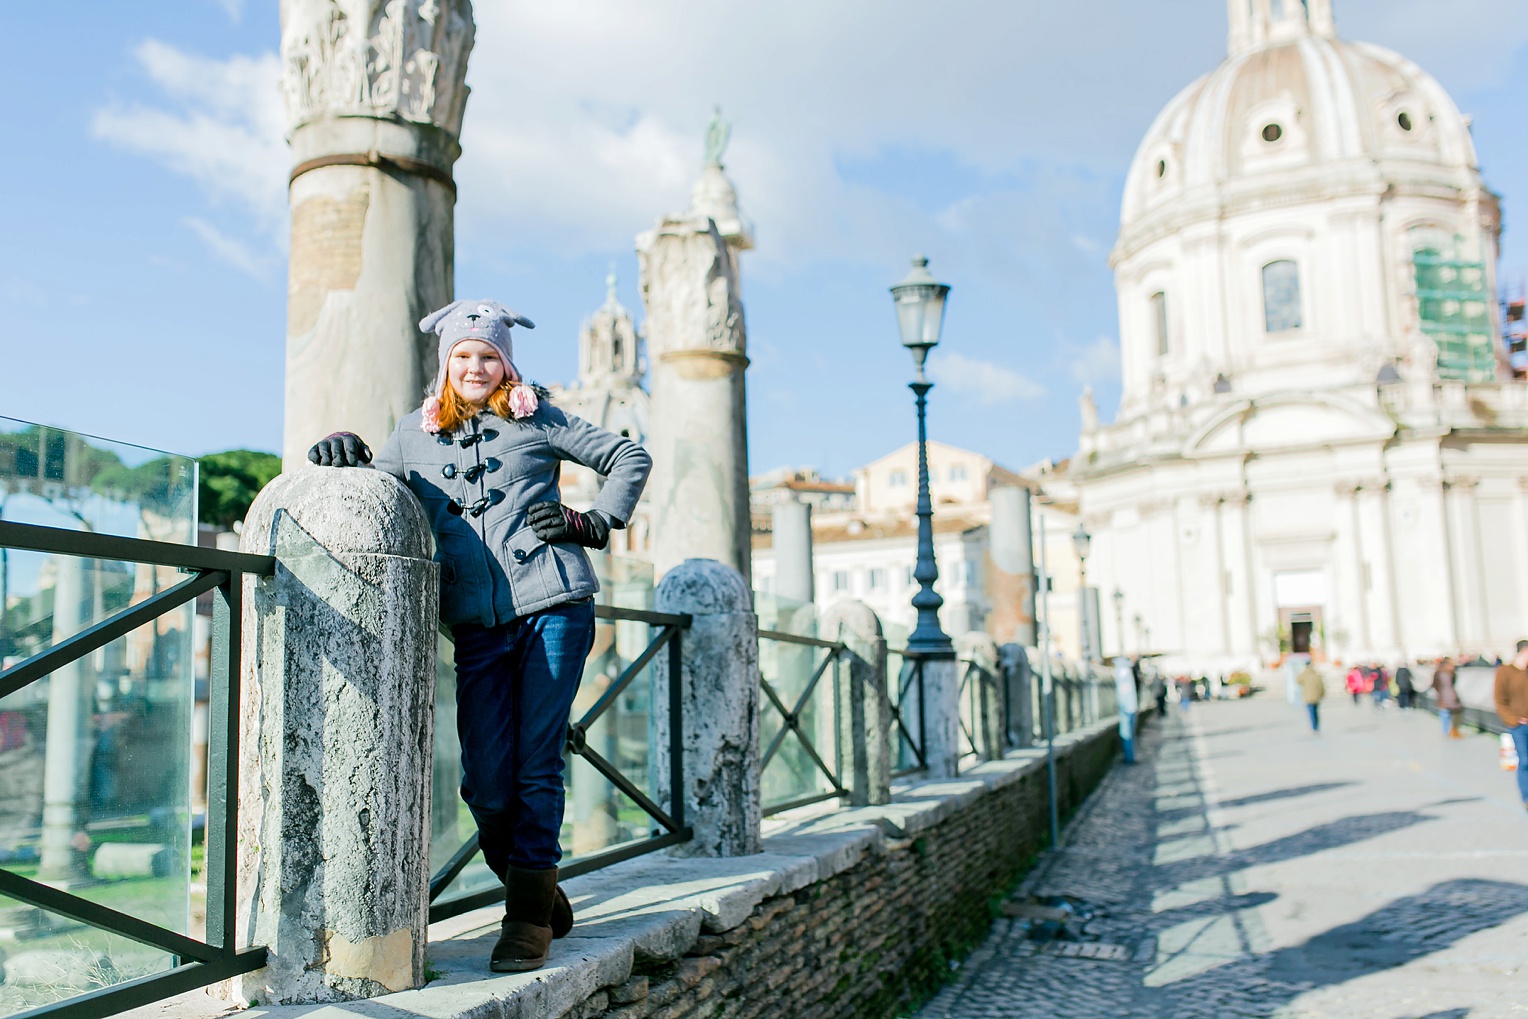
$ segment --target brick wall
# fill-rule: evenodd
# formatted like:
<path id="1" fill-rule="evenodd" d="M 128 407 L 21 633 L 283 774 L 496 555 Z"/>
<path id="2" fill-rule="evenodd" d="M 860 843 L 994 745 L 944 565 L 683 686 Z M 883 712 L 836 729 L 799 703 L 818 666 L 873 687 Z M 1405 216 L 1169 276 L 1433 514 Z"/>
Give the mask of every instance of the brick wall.
<path id="1" fill-rule="evenodd" d="M 746 1019 L 757 1016 L 796 1019 L 875 1019 L 905 1015 L 930 996 L 987 932 L 998 902 L 1020 879 L 1049 840 L 1047 780 L 1043 765 L 959 807 L 949 816 L 911 838 L 884 837 L 855 866 L 791 893 L 763 900 L 744 922 L 727 930 L 700 934 L 682 957 L 666 959 L 637 958 L 630 977 L 620 985 L 600 989 L 565 1015 L 566 1019 Z M 1058 794 L 1063 815 L 1070 814 L 1106 774 L 1118 750 L 1117 731 L 1108 728 L 1069 748 L 1058 760 Z"/>

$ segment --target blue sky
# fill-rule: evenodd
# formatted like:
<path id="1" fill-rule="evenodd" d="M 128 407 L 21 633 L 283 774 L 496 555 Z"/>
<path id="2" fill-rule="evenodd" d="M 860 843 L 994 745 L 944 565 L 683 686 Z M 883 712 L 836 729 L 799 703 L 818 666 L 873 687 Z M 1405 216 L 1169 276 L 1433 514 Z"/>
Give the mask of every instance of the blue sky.
<path id="1" fill-rule="evenodd" d="M 686 208 L 712 104 L 736 122 L 727 163 L 759 241 L 742 266 L 753 368 L 748 372 L 752 468 L 810 465 L 840 475 L 911 438 L 910 362 L 898 344 L 886 289 L 919 251 L 954 289 L 936 367 L 930 434 L 1017 467 L 1073 449 L 1080 386 L 1093 384 L 1106 418 L 1117 400 L 1116 315 L 1107 255 L 1115 233 L 1123 174 L 1137 142 L 1163 103 L 1225 55 L 1223 0 L 1144 4 L 1136 0 L 969 0 L 930 7 L 901 0 L 694 5 L 683 0 L 561 0 L 554 4 L 481 0 L 458 179 L 457 294 L 500 298 L 538 321 L 516 354 L 527 373 L 549 383 L 572 377 L 578 323 L 602 301 L 608 265 L 617 266 L 622 300 L 638 308 L 632 238 L 663 213 Z M 151 4 L 59 2 L 10 9 L 15 47 L 0 69 L 6 138 L 23 141 L 0 166 L 0 412 L 184 453 L 279 445 L 285 311 L 285 154 L 274 78 L 279 30 L 275 0 L 182 0 Z M 1485 178 L 1505 198 L 1504 280 L 1528 275 L 1528 231 L 1517 231 L 1519 200 L 1528 202 L 1528 1 L 1337 0 L 1340 34 L 1396 48 L 1438 77 L 1472 119 Z"/>

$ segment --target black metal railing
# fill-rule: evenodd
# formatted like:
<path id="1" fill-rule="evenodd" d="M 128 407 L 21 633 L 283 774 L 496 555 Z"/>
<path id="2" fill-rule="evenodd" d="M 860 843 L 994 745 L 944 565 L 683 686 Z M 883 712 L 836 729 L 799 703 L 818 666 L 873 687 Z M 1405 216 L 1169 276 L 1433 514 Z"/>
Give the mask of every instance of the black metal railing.
<path id="1" fill-rule="evenodd" d="M 804 649 L 819 649 L 824 653 L 787 707 L 786 696 L 760 671 L 760 687 L 765 699 L 760 712 L 771 706 L 778 717 L 778 726 L 761 758 L 761 780 L 765 785 L 793 762 L 792 772 L 805 771 L 805 775 L 793 774 L 786 777 L 788 786 L 814 784 L 817 778 L 825 779 L 828 785 L 826 790 L 764 802 L 762 810 L 768 815 L 848 795 L 838 772 L 826 762 L 804 725 L 810 714 L 815 721 L 816 712 L 809 711 L 821 681 L 843 658 L 848 646 L 842 642 L 772 630 L 759 630 L 760 643 L 767 640 Z M 792 737 L 791 746 L 799 752 L 791 763 L 778 755 Z M 835 668 L 832 681 L 835 691 L 841 679 Z M 826 713 L 829 719 L 836 719 L 836 704 Z M 770 764 L 779 761 L 775 774 L 770 773 Z M 832 754 L 836 763 L 842 755 Z M 775 678 L 782 682 L 786 677 L 781 675 Z"/>
<path id="2" fill-rule="evenodd" d="M 236 930 L 236 853 L 241 625 L 241 607 L 244 575 L 269 576 L 275 571 L 275 558 L 178 544 L 0 521 L 0 547 L 12 550 L 175 568 L 192 575 L 178 583 L 0 671 L 0 699 L 10 695 L 209 592 L 213 599 L 212 648 L 209 675 L 209 779 L 205 853 L 206 901 L 206 941 L 201 941 L 0 867 L 0 895 L 172 955 L 172 967 L 166 971 L 115 984 L 16 1014 L 13 1019 L 48 1016 L 52 1019 L 98 1019 L 264 967 L 267 955 L 265 947 L 238 948 Z"/>
<path id="3" fill-rule="evenodd" d="M 1006 684 L 999 664 L 989 668 L 976 658 L 960 661 L 959 724 L 961 740 L 960 759 L 989 759 L 1002 756 L 1009 747 L 1010 707 L 1006 692 Z"/>
<path id="4" fill-rule="evenodd" d="M 660 827 L 648 837 L 570 859 L 559 866 L 559 877 L 568 878 L 690 840 L 693 831 L 685 824 L 682 743 L 683 725 L 680 674 L 682 662 L 682 631 L 691 625 L 692 616 L 597 604 L 595 611 L 597 620 L 641 622 L 659 629 L 654 637 L 586 711 L 568 726 L 566 750 L 582 759 L 636 805 Z M 667 651 L 670 681 L 668 685 L 669 741 L 668 752 L 670 800 L 666 810 L 588 743 L 588 731 L 647 668 L 661 651 Z M 491 887 L 446 899 L 446 892 L 479 853 L 478 837 L 474 831 L 431 879 L 429 917 L 431 923 L 503 901 L 503 887 Z M 450 641 L 450 632 L 442 628 L 442 636 Z"/>
<path id="5" fill-rule="evenodd" d="M 891 706 L 891 739 L 894 749 L 893 761 L 902 763 L 891 772 L 892 779 L 904 777 L 927 769 L 925 713 L 924 709 L 925 695 L 924 659 L 912 651 L 893 652 L 902 663 L 897 675 L 896 696 Z M 910 727 L 908 715 L 910 709 L 914 712 Z"/>
<path id="6" fill-rule="evenodd" d="M 1453 717 L 1457 718 L 1460 726 L 1474 729 L 1481 734 L 1503 734 L 1509 731 L 1494 709 L 1488 709 L 1466 706 L 1452 712 Z M 1436 696 L 1431 690 L 1422 690 L 1415 693 L 1415 703 L 1417 708 L 1434 713 L 1438 711 Z M 1525 762 L 1520 762 L 1518 767 L 1523 767 Z"/>

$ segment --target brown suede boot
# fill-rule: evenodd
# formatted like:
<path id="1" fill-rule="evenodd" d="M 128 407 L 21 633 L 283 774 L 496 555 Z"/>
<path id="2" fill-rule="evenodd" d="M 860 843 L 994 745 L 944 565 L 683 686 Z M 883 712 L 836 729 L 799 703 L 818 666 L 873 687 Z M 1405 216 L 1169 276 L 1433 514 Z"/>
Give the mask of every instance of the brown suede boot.
<path id="1" fill-rule="evenodd" d="M 552 938 L 557 939 L 565 937 L 571 930 L 574 924 L 574 913 L 568 898 L 559 884 L 555 890 L 555 898 L 549 926 L 552 931 Z"/>
<path id="2" fill-rule="evenodd" d="M 491 954 L 490 969 L 495 972 L 519 972 L 537 969 L 544 965 L 552 937 L 550 923 L 557 891 L 557 867 L 541 870 L 522 870 L 511 866 L 506 876 L 506 915 L 501 924 L 501 934 Z"/>

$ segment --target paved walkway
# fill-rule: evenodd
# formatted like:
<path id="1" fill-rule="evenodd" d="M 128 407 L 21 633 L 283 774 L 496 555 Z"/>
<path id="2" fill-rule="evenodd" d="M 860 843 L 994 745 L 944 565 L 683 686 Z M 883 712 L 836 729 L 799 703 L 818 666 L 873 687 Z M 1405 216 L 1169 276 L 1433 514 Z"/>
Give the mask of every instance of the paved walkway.
<path id="1" fill-rule="evenodd" d="M 919 1019 L 1206 1017 L 1446 1019 L 1528 1016 L 1528 821 L 1511 775 L 1498 770 L 1496 737 L 1443 741 L 1432 716 L 1327 699 L 1323 735 L 1310 734 L 1295 709 L 1265 693 L 1249 701 L 1202 704 L 1147 731 L 1140 765 L 1116 768 L 1019 895 L 1044 908 L 1063 896 L 1090 921 L 1067 923 L 1079 940 L 1037 940 L 1042 920 L 1005 917 Z"/>

